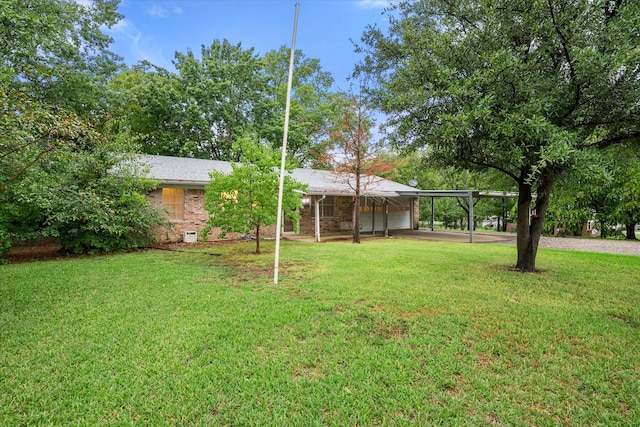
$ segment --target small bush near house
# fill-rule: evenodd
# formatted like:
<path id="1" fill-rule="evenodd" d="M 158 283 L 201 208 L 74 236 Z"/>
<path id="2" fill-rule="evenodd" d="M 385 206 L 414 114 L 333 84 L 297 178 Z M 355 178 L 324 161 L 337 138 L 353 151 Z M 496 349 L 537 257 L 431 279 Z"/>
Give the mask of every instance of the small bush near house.
<path id="1" fill-rule="evenodd" d="M 148 246 L 153 240 L 152 228 L 167 223 L 161 211 L 152 207 L 142 194 L 156 187 L 156 183 L 142 178 L 144 170 L 130 160 L 126 153 L 115 151 L 113 145 L 107 146 L 97 145 L 90 150 L 69 153 L 39 164 L 25 172 L 22 178 L 8 187 L 2 195 L 8 202 L 0 208 L 0 252 L 8 250 L 14 240 L 24 241 L 40 237 L 49 237 L 60 243 L 65 251 L 73 253 L 107 252 Z"/>

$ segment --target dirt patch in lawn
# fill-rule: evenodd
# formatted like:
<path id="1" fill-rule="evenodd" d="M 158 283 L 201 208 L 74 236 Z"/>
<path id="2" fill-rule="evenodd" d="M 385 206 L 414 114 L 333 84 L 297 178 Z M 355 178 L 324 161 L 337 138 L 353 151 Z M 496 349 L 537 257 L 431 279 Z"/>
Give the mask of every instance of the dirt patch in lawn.
<path id="1" fill-rule="evenodd" d="M 26 244 L 12 247 L 3 257 L 5 259 L 10 263 L 23 263 L 37 261 L 42 261 L 68 258 L 70 255 L 63 252 L 60 245 L 52 241 L 40 240 L 42 241 L 33 242 Z"/>
<path id="2" fill-rule="evenodd" d="M 53 241 L 45 239 L 41 239 L 34 241 L 13 246 L 4 256 L 0 256 L 12 264 L 40 261 L 56 260 L 67 259 L 90 256 L 85 254 L 71 254 L 63 250 L 60 244 Z M 199 249 L 218 246 L 222 244 L 228 244 L 242 242 L 244 240 L 218 240 L 210 242 L 196 242 L 192 243 L 174 242 L 165 242 L 157 243 L 148 249 L 156 249 L 183 252 L 188 252 L 194 249 Z M 93 255 L 104 255 L 99 253 Z"/>

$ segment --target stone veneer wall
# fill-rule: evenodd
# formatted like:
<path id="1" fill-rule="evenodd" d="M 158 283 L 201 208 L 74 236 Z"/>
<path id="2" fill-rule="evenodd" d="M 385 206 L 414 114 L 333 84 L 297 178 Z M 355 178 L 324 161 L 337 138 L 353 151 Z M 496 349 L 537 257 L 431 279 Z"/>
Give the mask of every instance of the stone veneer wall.
<path id="1" fill-rule="evenodd" d="M 184 231 L 194 231 L 198 232 L 198 240 L 204 240 L 200 230 L 205 226 L 209 216 L 207 211 L 204 208 L 204 189 L 194 189 L 184 188 L 184 220 L 172 221 L 173 227 L 169 228 L 162 227 L 155 231 L 157 238 L 161 241 L 182 241 Z M 159 188 L 149 193 L 146 196 L 152 206 L 162 208 L 162 188 Z M 275 225 L 267 227 L 261 227 L 261 237 L 275 237 Z M 208 240 L 219 240 L 220 228 L 214 226 L 208 235 Z M 228 233 L 225 239 L 238 239 L 242 237 L 242 233 Z"/>

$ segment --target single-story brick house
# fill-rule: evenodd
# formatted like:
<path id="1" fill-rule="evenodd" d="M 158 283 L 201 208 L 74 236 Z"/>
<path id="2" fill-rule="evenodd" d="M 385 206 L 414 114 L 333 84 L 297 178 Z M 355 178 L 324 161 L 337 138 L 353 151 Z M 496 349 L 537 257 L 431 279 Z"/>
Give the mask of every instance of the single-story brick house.
<path id="1" fill-rule="evenodd" d="M 149 167 L 148 177 L 159 181 L 158 188 L 146 196 L 153 206 L 164 208 L 174 226 L 171 230 L 159 230 L 159 237 L 164 240 L 181 240 L 186 233 L 199 232 L 208 220 L 208 213 L 204 208 L 204 190 L 210 180 L 209 171 L 231 172 L 232 168 L 229 162 L 178 157 L 143 155 L 139 161 Z M 292 171 L 291 176 L 308 187 L 303 197 L 303 208 L 300 215 L 299 232 L 305 234 L 347 232 L 353 228 L 353 200 L 355 193 L 349 183 L 354 181 L 351 175 L 331 171 L 299 168 Z M 402 195 L 407 192 L 415 192 L 415 188 L 375 176 L 362 176 L 360 218 L 361 232 L 366 233 L 384 232 L 395 229 L 417 229 L 419 217 L 418 197 Z M 272 225 L 260 233 L 265 236 L 275 236 L 275 229 Z M 216 239 L 220 230 L 213 229 L 208 238 Z M 293 231 L 293 224 L 284 224 L 284 231 Z"/>

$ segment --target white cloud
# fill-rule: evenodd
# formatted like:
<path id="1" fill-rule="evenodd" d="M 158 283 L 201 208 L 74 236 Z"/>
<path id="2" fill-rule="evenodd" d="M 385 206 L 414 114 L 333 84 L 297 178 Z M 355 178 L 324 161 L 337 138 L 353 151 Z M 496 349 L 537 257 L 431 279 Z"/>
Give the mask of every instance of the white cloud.
<path id="1" fill-rule="evenodd" d="M 384 8 L 390 5 L 390 0 L 359 0 L 355 2 L 356 7 L 362 9 L 367 9 Z"/>
<path id="2" fill-rule="evenodd" d="M 130 54 L 129 56 L 132 60 L 137 61 L 146 60 L 158 66 L 165 68 L 172 68 L 171 60 L 165 56 L 162 47 L 153 38 L 145 37 L 142 32 L 138 29 L 134 23 L 125 18 L 121 20 L 115 25 L 110 28 L 105 28 L 104 31 L 109 34 L 120 44 L 124 45 Z"/>
<path id="3" fill-rule="evenodd" d="M 74 0 L 75 2 L 76 3 L 85 8 L 89 8 L 93 6 L 93 2 L 90 0 Z"/>
<path id="4" fill-rule="evenodd" d="M 174 7 L 171 11 L 159 4 L 155 4 L 152 6 L 147 11 L 148 14 L 159 18 L 165 18 L 171 14 L 183 14 L 183 8 L 179 6 Z"/>
<path id="5" fill-rule="evenodd" d="M 133 24 L 125 18 L 120 20 L 114 25 L 110 28 L 105 30 L 110 32 L 125 35 L 128 39 L 134 31 L 138 31 Z"/>
<path id="6" fill-rule="evenodd" d="M 139 46 L 142 35 L 135 25 L 133 24 L 125 18 L 119 21 L 113 26 L 105 31 L 110 33 L 113 37 L 125 42 L 128 46 L 130 51 L 140 54 L 142 51 Z M 144 56 L 143 54 L 138 56 Z"/>
<path id="7" fill-rule="evenodd" d="M 146 12 L 151 15 L 162 18 L 168 16 L 169 12 L 163 7 L 158 5 L 154 5 Z"/>

